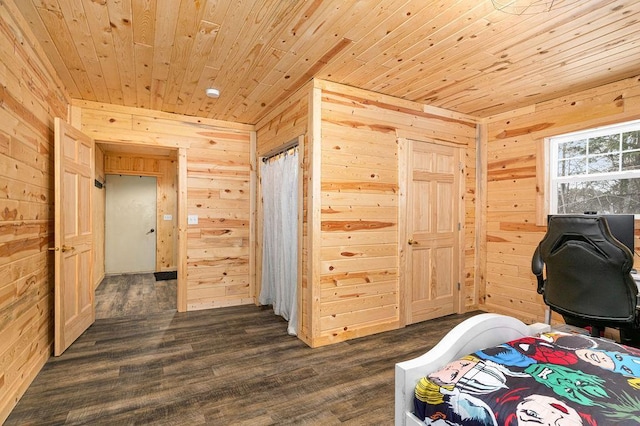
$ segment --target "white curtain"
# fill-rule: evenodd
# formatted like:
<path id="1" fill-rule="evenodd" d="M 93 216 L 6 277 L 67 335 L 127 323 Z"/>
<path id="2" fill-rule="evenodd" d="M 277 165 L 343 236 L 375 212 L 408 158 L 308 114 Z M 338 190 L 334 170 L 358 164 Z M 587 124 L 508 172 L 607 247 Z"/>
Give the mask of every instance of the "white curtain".
<path id="1" fill-rule="evenodd" d="M 291 335 L 297 335 L 297 294 L 298 212 L 298 151 L 297 147 L 261 163 L 261 174 L 263 209 L 263 247 L 261 293 L 258 301 L 263 305 L 272 305 L 275 314 L 280 315 L 289 322 L 287 332 Z"/>

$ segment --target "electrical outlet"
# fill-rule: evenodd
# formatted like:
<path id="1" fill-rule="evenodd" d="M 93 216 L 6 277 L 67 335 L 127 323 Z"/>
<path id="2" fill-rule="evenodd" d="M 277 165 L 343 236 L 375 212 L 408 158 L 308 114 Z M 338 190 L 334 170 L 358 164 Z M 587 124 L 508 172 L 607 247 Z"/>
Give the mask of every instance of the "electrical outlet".
<path id="1" fill-rule="evenodd" d="M 189 225 L 193 225 L 198 224 L 198 215 L 188 215 L 188 223 Z"/>

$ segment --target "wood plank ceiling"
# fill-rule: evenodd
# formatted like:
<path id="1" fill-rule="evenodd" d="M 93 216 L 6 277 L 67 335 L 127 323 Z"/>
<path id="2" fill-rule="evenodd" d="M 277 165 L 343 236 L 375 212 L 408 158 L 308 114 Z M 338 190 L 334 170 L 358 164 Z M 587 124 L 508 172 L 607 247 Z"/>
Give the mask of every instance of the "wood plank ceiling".
<path id="1" fill-rule="evenodd" d="M 546 13 L 515 15 L 496 10 L 489 0 L 21 0 L 15 0 L 73 98 L 253 124 L 312 77 L 316 77 L 481 117 L 485 117 L 640 74 L 640 0 L 556 0 L 554 9 Z M 218 99 L 207 98 L 203 91 L 211 85 L 222 92 Z"/>

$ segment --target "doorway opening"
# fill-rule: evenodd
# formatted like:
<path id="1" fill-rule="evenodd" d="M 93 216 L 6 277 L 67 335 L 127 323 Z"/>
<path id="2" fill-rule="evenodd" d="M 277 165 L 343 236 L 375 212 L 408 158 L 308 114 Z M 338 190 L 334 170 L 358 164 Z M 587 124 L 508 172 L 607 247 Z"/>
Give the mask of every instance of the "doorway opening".
<path id="1" fill-rule="evenodd" d="M 96 264 L 103 269 L 95 277 L 96 319 L 149 314 L 178 310 L 179 298 L 177 280 L 179 258 L 178 247 L 178 151 L 174 149 L 133 145 L 98 143 L 96 153 L 96 188 L 99 180 L 103 185 L 95 197 L 97 206 L 94 218 L 99 237 L 96 241 L 97 251 L 103 251 L 97 257 Z"/>
<path id="2" fill-rule="evenodd" d="M 299 335 L 302 331 L 302 318 L 305 314 L 302 305 L 302 297 L 303 186 L 302 174 L 304 158 L 304 136 L 300 136 L 269 152 L 259 154 L 260 166 L 258 170 L 257 192 L 259 201 L 257 207 L 256 287 L 256 297 L 260 305 L 273 307 L 274 313 L 281 316 L 288 322 L 287 331 L 289 335 Z"/>

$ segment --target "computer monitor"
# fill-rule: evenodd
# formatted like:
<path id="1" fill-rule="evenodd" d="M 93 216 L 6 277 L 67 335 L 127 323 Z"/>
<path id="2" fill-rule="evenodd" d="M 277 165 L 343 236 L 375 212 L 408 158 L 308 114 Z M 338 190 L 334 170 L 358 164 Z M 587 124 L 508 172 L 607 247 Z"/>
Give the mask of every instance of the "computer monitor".
<path id="1" fill-rule="evenodd" d="M 595 216 L 604 217 L 606 220 L 612 235 L 619 241 L 627 247 L 631 252 L 635 254 L 634 247 L 634 239 L 635 223 L 633 214 L 598 214 L 595 212 L 586 212 L 584 216 Z M 548 215 L 548 220 L 552 215 Z M 563 214 L 559 214 L 560 217 Z"/>

